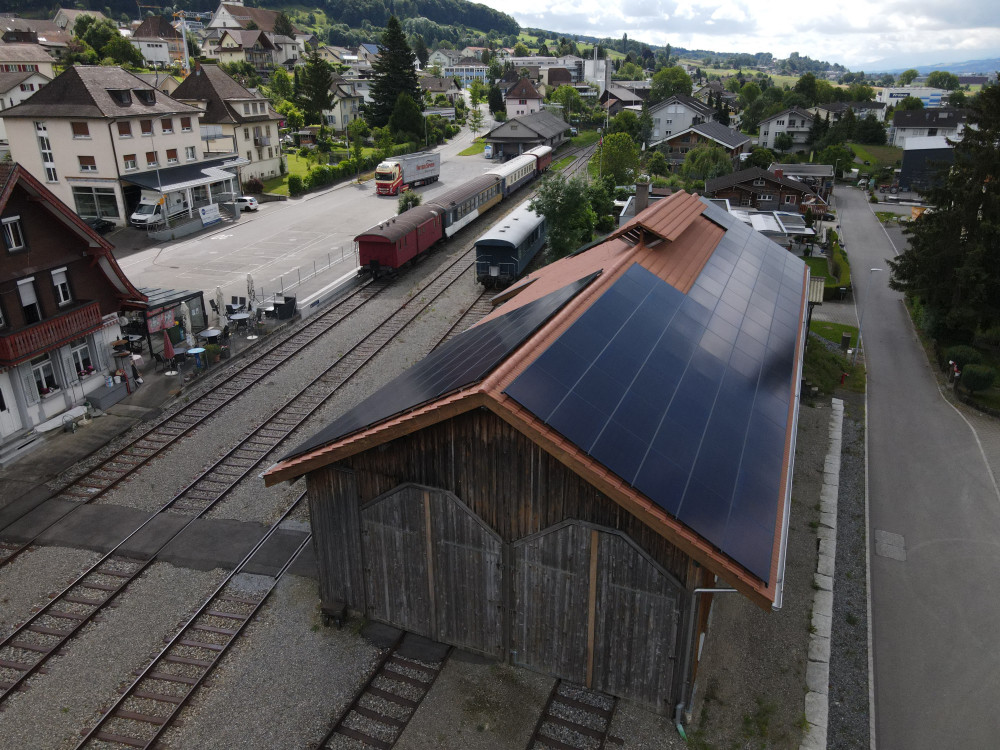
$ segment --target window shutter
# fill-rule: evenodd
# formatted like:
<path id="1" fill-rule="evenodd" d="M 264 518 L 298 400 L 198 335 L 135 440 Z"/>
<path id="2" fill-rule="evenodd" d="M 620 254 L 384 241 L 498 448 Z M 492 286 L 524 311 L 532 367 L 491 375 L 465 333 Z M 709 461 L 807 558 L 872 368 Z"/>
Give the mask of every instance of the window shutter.
<path id="1" fill-rule="evenodd" d="M 26 402 L 29 404 L 36 404 L 39 400 L 39 396 L 36 388 L 32 371 L 30 367 L 23 366 L 20 368 L 21 372 L 22 388 Z"/>
<path id="2" fill-rule="evenodd" d="M 89 137 L 89 130 L 88 123 L 84 122 L 71 122 L 72 133 L 74 137 Z"/>

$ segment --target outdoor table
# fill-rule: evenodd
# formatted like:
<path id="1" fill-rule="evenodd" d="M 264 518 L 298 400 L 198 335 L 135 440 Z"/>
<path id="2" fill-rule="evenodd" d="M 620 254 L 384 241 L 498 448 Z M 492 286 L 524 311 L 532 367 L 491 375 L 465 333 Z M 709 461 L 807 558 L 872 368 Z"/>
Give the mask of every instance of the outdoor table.
<path id="1" fill-rule="evenodd" d="M 187 350 L 187 354 L 193 354 L 195 357 L 195 362 L 197 367 L 201 367 L 200 354 L 205 352 L 205 348 L 201 347 L 194 347 Z"/>
<path id="2" fill-rule="evenodd" d="M 213 340 L 217 338 L 221 335 L 221 331 L 213 328 L 209 328 L 202 331 L 198 333 L 198 336 L 207 340 L 208 340 L 214 344 Z"/>
<path id="3" fill-rule="evenodd" d="M 246 327 L 246 322 L 251 316 L 247 313 L 237 313 L 229 316 L 230 321 L 236 322 L 237 328 Z"/>

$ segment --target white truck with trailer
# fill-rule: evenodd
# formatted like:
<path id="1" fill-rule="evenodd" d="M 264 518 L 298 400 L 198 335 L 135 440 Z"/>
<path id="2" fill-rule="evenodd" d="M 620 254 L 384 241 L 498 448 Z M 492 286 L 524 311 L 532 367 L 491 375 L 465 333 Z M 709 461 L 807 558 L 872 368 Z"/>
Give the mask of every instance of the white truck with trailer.
<path id="1" fill-rule="evenodd" d="M 436 153 L 426 153 L 422 152 L 390 158 L 378 164 L 375 177 L 376 185 L 376 191 L 378 195 L 396 195 L 401 191 L 438 181 L 440 174 L 440 155 Z"/>

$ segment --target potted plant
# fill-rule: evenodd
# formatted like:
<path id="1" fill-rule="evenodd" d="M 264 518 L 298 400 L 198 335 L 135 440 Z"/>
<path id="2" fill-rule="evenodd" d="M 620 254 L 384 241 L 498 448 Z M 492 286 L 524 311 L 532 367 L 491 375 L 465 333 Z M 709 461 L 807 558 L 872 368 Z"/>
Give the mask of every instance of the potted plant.
<path id="1" fill-rule="evenodd" d="M 220 345 L 214 344 L 207 344 L 205 347 L 205 354 L 207 359 L 212 362 L 218 362 L 221 356 L 222 348 Z"/>

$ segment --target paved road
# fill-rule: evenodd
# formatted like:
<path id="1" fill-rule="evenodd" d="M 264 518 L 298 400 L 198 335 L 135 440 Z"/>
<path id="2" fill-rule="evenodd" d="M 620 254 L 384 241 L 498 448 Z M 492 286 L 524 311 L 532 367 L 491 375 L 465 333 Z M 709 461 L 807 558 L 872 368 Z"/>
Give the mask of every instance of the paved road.
<path id="1" fill-rule="evenodd" d="M 847 189 L 839 197 L 841 223 L 855 275 L 859 309 L 863 311 L 869 382 L 869 453 L 871 582 L 874 648 L 876 742 L 883 750 L 939 750 L 943 748 L 995 748 L 1000 740 L 1000 512 L 1000 498 L 984 453 L 994 458 L 1000 448 L 995 426 L 983 421 L 981 435 L 943 398 L 912 331 L 899 294 L 887 289 L 887 271 L 874 273 L 868 295 L 867 268 L 884 267 L 895 250 L 860 191 Z"/>
<path id="2" fill-rule="evenodd" d="M 202 289 L 212 299 L 216 285 L 221 287 L 225 298 L 247 295 L 247 274 L 252 274 L 258 299 L 281 291 L 298 296 L 299 302 L 357 268 L 352 239 L 363 230 L 396 214 L 397 198 L 376 195 L 373 181 L 360 184 L 347 183 L 288 202 L 266 203 L 255 214 L 244 214 L 241 220 L 218 231 L 167 243 L 150 244 L 133 229 L 123 229 L 108 238 L 123 247 L 115 253 L 129 278 L 139 286 L 181 289 Z M 442 173 L 440 182 L 417 189 L 426 199 L 482 173 L 490 165 L 481 155 L 461 157 L 457 153 L 470 145 L 473 136 L 465 129 L 454 140 L 436 149 L 442 156 Z M 128 252 L 128 245 L 141 248 Z"/>

